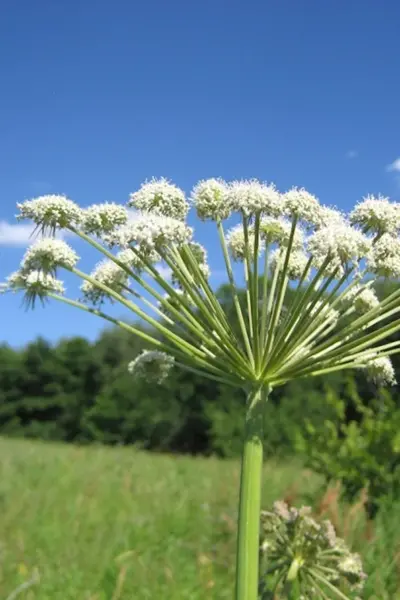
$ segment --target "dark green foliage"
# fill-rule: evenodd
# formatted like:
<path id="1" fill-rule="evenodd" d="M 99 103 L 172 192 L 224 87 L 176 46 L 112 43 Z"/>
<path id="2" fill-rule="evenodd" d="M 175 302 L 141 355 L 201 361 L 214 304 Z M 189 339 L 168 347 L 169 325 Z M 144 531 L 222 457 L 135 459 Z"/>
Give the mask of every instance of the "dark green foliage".
<path id="1" fill-rule="evenodd" d="M 308 421 L 303 432 L 298 434 L 297 449 L 306 455 L 309 466 L 324 476 L 326 481 L 341 480 L 344 496 L 351 501 L 355 499 L 362 489 L 367 489 L 369 513 L 374 515 L 382 500 L 390 496 L 398 497 L 400 490 L 400 410 L 394 398 L 385 390 L 377 391 L 373 399 L 367 406 L 361 397 L 354 381 L 348 378 L 346 400 L 338 395 L 333 389 L 327 390 L 326 400 L 332 411 L 332 417 L 319 426 Z M 348 419 L 349 407 L 352 407 L 352 419 Z"/>

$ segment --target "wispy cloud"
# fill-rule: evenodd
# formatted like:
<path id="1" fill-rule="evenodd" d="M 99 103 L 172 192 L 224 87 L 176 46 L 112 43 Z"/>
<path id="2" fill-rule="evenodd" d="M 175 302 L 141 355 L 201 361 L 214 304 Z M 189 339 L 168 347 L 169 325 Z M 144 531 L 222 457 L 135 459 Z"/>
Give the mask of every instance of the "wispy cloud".
<path id="1" fill-rule="evenodd" d="M 0 246 L 7 247 L 25 247 L 33 243 L 39 236 L 40 239 L 40 233 L 35 232 L 35 226 L 30 223 L 26 224 L 12 224 L 2 220 L 0 223 Z M 60 232 L 55 237 L 62 238 L 69 234 L 69 232 Z"/>
<path id="2" fill-rule="evenodd" d="M 166 280 L 168 280 L 171 278 L 172 272 L 170 268 L 164 265 L 158 265 L 157 268 L 158 273 Z"/>
<path id="3" fill-rule="evenodd" d="M 350 160 L 357 158 L 359 154 L 357 150 L 351 149 L 353 150 L 348 150 L 345 155 L 346 158 Z"/>
<path id="4" fill-rule="evenodd" d="M 395 172 L 400 173 L 400 156 L 393 161 L 393 162 L 386 166 L 386 171 L 389 172 Z"/>

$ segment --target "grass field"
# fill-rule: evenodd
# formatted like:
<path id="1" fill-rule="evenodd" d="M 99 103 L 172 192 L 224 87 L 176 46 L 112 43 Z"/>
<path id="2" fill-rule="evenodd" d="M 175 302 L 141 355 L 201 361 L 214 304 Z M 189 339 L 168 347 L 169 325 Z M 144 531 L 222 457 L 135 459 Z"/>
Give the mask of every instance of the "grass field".
<path id="1" fill-rule="evenodd" d="M 82 448 L 0 438 L 0 599 L 7 599 L 17 587 L 37 576 L 38 582 L 18 594 L 18 600 L 133 600 L 232 599 L 234 570 L 235 523 L 239 470 L 239 463 L 205 459 L 160 456 L 140 453 L 128 448 Z M 342 510 L 337 503 L 337 493 L 332 488 L 316 506 L 318 513 L 328 513 L 353 545 L 362 551 L 369 580 L 364 599 L 391 600 L 400 596 L 400 505 L 391 507 L 374 525 L 365 522 L 361 503 Z M 264 467 L 264 507 L 284 496 L 298 505 L 315 496 L 318 485 L 317 477 L 300 469 L 298 464 L 270 464 Z"/>

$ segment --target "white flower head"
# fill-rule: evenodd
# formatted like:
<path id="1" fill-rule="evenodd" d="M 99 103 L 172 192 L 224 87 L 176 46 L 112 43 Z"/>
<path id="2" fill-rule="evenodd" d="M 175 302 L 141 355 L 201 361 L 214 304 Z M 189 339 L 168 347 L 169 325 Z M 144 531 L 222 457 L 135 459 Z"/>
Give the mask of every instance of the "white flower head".
<path id="1" fill-rule="evenodd" d="M 288 220 L 281 218 L 265 217 L 261 219 L 260 228 L 260 237 L 268 243 L 276 243 L 280 246 L 287 246 L 289 243 L 292 225 Z M 292 249 L 301 249 L 304 244 L 304 234 L 302 228 L 297 224 L 294 234 L 292 244 Z"/>
<path id="2" fill-rule="evenodd" d="M 209 266 L 207 262 L 207 251 L 204 246 L 197 242 L 190 242 L 188 245 L 192 253 L 194 258 L 197 262 L 200 270 L 205 278 L 208 279 L 210 275 L 210 270 Z"/>
<path id="3" fill-rule="evenodd" d="M 229 188 L 226 182 L 221 179 L 212 178 L 207 180 L 200 181 L 193 189 L 191 195 L 191 199 L 196 209 L 198 217 L 202 220 L 209 220 L 220 221 L 226 219 L 231 215 L 232 209 L 229 202 Z"/>
<path id="4" fill-rule="evenodd" d="M 123 248 L 127 248 L 133 244 L 139 246 L 141 252 L 148 254 L 170 245 L 181 245 L 190 242 L 193 234 L 193 229 L 181 221 L 170 217 L 164 217 L 160 215 L 142 213 L 137 219 L 132 222 L 126 224 L 105 238 L 107 242 L 112 246 L 117 245 Z"/>
<path id="5" fill-rule="evenodd" d="M 319 213 L 316 214 L 315 225 L 315 229 L 326 227 L 338 225 L 343 225 L 346 223 L 345 216 L 342 212 L 335 208 L 322 205 L 320 207 Z"/>
<path id="6" fill-rule="evenodd" d="M 158 351 L 148 351 L 146 350 L 137 356 L 135 360 L 131 361 L 128 366 L 129 372 L 137 377 L 142 378 L 150 382 L 155 382 L 158 384 L 162 384 L 169 374 L 174 365 L 175 360 L 173 356 L 169 355 L 164 352 Z"/>
<path id="7" fill-rule="evenodd" d="M 52 238 L 45 238 L 39 240 L 27 249 L 22 261 L 21 266 L 22 271 L 26 272 L 35 271 L 42 271 L 46 273 L 55 273 L 57 267 L 63 267 L 67 269 L 72 269 L 76 264 L 79 258 L 75 251 L 64 241 Z"/>
<path id="8" fill-rule="evenodd" d="M 400 240 L 385 232 L 374 244 L 367 258 L 368 269 L 372 272 L 379 276 L 390 277 L 400 277 Z"/>
<path id="9" fill-rule="evenodd" d="M 395 371 L 390 358 L 386 357 L 376 357 L 378 358 L 373 358 L 367 362 L 366 361 L 365 367 L 367 371 L 368 376 L 372 381 L 378 385 L 396 385 L 397 381 L 396 382 Z"/>
<path id="10" fill-rule="evenodd" d="M 98 236 L 112 232 L 117 227 L 125 224 L 128 219 L 128 213 L 126 207 L 113 203 L 103 203 L 101 204 L 93 205 L 82 211 L 82 228 L 86 233 Z"/>
<path id="11" fill-rule="evenodd" d="M 367 255 L 371 247 L 371 241 L 361 232 L 344 223 L 342 224 L 333 224 L 328 227 L 322 228 L 315 232 L 308 240 L 308 251 L 313 255 L 314 263 L 317 267 L 321 266 L 326 259 L 330 256 L 330 269 L 338 268 L 339 272 L 341 267 L 350 263 L 357 265 L 359 261 Z"/>
<path id="12" fill-rule="evenodd" d="M 301 278 L 305 271 L 309 260 L 308 256 L 301 250 L 292 250 L 290 253 L 287 266 L 287 275 L 290 280 L 297 280 Z M 271 253 L 270 260 L 272 270 L 278 269 L 283 270 L 286 256 L 286 249 L 283 247 L 275 250 Z M 307 274 L 306 279 L 307 279 L 309 274 Z"/>
<path id="13" fill-rule="evenodd" d="M 286 214 L 294 217 L 294 216 L 308 224 L 313 225 L 319 225 L 321 221 L 321 205 L 316 197 L 303 188 L 298 188 L 294 187 L 283 195 L 283 201 Z"/>
<path id="14" fill-rule="evenodd" d="M 7 279 L 6 284 L 2 291 L 25 292 L 25 302 L 28 308 L 31 307 L 33 308 L 37 299 L 43 302 L 50 293 L 61 295 L 65 294 L 65 290 L 63 282 L 57 279 L 50 274 L 35 270 L 29 272 L 17 271 L 11 274 Z"/>
<path id="15" fill-rule="evenodd" d="M 389 198 L 379 195 L 376 197 L 372 195 L 368 195 L 360 202 L 356 206 L 350 214 L 350 221 L 354 224 L 379 234 L 388 233 L 395 234 L 400 227 L 400 206 L 398 203 L 390 202 Z"/>
<path id="16" fill-rule="evenodd" d="M 30 219 L 43 231 L 53 233 L 58 229 L 62 229 L 79 224 L 82 217 L 82 211 L 78 205 L 63 195 L 44 195 L 31 200 L 28 200 L 22 203 L 17 204 L 20 214 L 16 216 L 18 220 Z"/>
<path id="17" fill-rule="evenodd" d="M 128 275 L 124 269 L 123 269 L 111 260 L 104 260 L 97 264 L 90 276 L 95 280 L 115 292 L 121 294 L 126 286 L 128 285 Z M 101 304 L 106 299 L 110 299 L 112 302 L 112 297 L 108 292 L 89 281 L 85 280 L 82 284 L 80 288 L 83 294 L 84 301 L 94 304 Z"/>
<path id="18" fill-rule="evenodd" d="M 153 178 L 143 184 L 138 191 L 131 194 L 128 205 L 136 209 L 141 212 L 146 212 L 179 220 L 184 221 L 187 215 L 189 208 L 189 204 L 186 199 L 184 192 L 179 188 L 164 178 L 157 179 Z"/>
<path id="19" fill-rule="evenodd" d="M 266 215 L 276 217 L 281 216 L 284 212 L 284 205 L 280 194 L 273 184 L 268 185 L 260 182 L 257 180 L 254 179 L 250 180 L 243 180 L 233 181 L 229 186 L 229 193 L 230 205 L 233 211 L 242 211 L 246 216 L 250 216 L 260 212 Z"/>
<path id="20" fill-rule="evenodd" d="M 248 249 L 246 248 L 246 242 L 244 229 L 242 224 L 238 224 L 228 231 L 226 237 L 226 242 L 231 255 L 234 261 L 243 261 L 246 256 L 246 249 L 249 253 L 249 258 L 253 261 L 255 249 L 255 236 L 252 229 L 249 230 L 248 235 Z M 260 256 L 264 248 L 263 240 L 260 240 L 258 252 Z"/>
<path id="21" fill-rule="evenodd" d="M 320 300 L 311 305 L 310 303 L 307 308 L 311 316 L 315 316 L 316 320 L 321 320 L 325 321 L 330 324 L 333 322 L 337 322 L 340 316 L 340 312 L 331 307 L 329 303 L 325 303 Z"/>
<path id="22" fill-rule="evenodd" d="M 134 252 L 131 248 L 127 248 L 117 253 L 116 258 L 128 268 L 137 273 L 139 273 L 143 270 L 144 264 L 140 256 Z M 156 262 L 159 260 L 159 256 L 155 253 L 150 262 Z M 148 255 L 145 259 L 149 260 Z"/>
<path id="23" fill-rule="evenodd" d="M 374 290 L 372 289 L 370 284 L 363 285 L 357 284 L 348 290 L 344 298 L 344 302 L 347 304 L 352 304 L 357 313 L 363 314 L 379 306 L 379 300 Z"/>

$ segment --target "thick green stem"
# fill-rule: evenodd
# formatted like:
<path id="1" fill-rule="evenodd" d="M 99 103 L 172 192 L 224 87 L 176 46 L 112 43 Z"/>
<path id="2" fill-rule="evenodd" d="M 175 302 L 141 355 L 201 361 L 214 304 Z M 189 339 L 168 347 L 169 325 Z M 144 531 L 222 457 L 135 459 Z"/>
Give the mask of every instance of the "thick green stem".
<path id="1" fill-rule="evenodd" d="M 237 542 L 236 600 L 257 600 L 258 596 L 259 574 L 259 544 L 261 497 L 261 481 L 263 458 L 263 429 L 264 407 L 270 389 L 259 387 L 250 391 L 248 395 L 244 445 L 242 463 L 240 491 L 238 533 Z"/>

